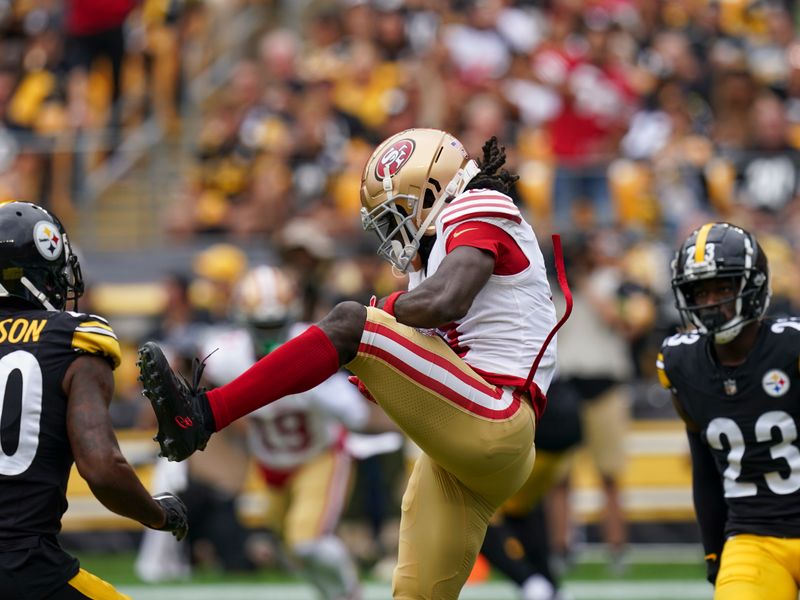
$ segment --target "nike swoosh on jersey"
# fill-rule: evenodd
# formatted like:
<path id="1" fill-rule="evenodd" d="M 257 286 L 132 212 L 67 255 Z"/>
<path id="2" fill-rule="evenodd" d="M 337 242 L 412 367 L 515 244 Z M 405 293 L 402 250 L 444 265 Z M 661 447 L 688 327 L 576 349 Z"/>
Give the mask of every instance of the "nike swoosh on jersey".
<path id="1" fill-rule="evenodd" d="M 455 238 L 466 232 L 476 230 L 479 228 L 468 228 L 466 229 L 460 230 L 453 233 L 452 237 Z"/>

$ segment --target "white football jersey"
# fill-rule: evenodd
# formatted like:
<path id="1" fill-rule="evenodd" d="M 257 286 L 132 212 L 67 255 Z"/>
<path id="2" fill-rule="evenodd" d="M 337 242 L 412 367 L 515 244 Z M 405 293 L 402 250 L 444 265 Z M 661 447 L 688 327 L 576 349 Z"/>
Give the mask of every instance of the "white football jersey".
<path id="1" fill-rule="evenodd" d="M 281 471 L 293 470 L 328 448 L 342 443 L 347 429 L 361 429 L 368 419 L 368 406 L 356 387 L 349 383 L 344 373 L 339 372 L 315 388 L 301 394 L 287 396 L 259 409 L 248 415 L 248 445 L 255 459 L 266 468 Z M 237 329 L 216 332 L 208 336 L 204 344 L 205 354 L 219 348 L 207 361 L 205 373 L 207 378 L 216 385 L 222 385 L 232 380 L 256 362 L 252 340 L 247 330 Z M 290 338 L 299 335 L 307 328 L 308 324 L 297 324 L 290 329 Z"/>
<path id="2" fill-rule="evenodd" d="M 459 225 L 468 221 L 482 221 L 502 229 L 514 239 L 528 260 L 528 267 L 518 273 L 510 275 L 491 275 L 485 287 L 477 294 L 465 317 L 438 331 L 470 366 L 492 383 L 522 386 L 545 339 L 557 322 L 556 314 L 542 254 L 533 230 L 509 197 L 497 191 L 478 189 L 465 192 L 451 201 L 436 220 L 436 239 L 429 257 L 426 275 L 413 272 L 409 278 L 409 290 L 417 286 L 427 277 L 434 274 L 446 255 L 446 243 L 449 235 Z M 548 346 L 533 379 L 544 394 L 548 391 L 556 365 L 556 342 L 555 337 Z"/>

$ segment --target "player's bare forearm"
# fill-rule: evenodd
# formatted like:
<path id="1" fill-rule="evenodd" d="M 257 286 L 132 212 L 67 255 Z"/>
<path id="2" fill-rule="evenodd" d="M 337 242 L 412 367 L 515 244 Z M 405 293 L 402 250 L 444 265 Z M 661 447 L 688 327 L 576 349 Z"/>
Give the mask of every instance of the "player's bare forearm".
<path id="1" fill-rule="evenodd" d="M 412 291 L 398 298 L 394 306 L 394 311 L 397 321 L 413 327 L 432 328 L 448 324 L 464 316 L 467 312 L 476 296 L 484 286 L 494 270 L 495 260 L 492 255 L 476 248 L 463 246 L 456 248 L 448 254 L 434 274 Z"/>
<path id="2" fill-rule="evenodd" d="M 76 466 L 80 474 L 86 481 L 96 498 L 108 509 L 118 514 L 151 526 L 160 526 L 164 519 L 164 512 L 154 501 L 122 454 L 115 435 L 108 410 L 108 405 L 113 393 L 113 377 L 110 367 L 103 359 L 87 356 L 76 359 L 67 371 L 64 380 L 64 389 L 68 396 L 66 425 L 71 447 Z"/>

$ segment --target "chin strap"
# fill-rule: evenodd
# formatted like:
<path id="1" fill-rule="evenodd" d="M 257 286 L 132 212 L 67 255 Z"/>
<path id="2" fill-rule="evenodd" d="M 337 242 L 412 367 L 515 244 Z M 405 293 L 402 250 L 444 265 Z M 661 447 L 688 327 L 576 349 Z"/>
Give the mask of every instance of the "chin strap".
<path id="1" fill-rule="evenodd" d="M 467 184 L 480 172 L 480 168 L 474 160 L 469 160 L 453 177 L 445 187 L 444 191 L 436 201 L 424 220 L 419 226 L 412 239 L 404 247 L 396 249 L 396 254 L 398 262 L 398 269 L 403 273 L 407 272 L 409 264 L 418 251 L 420 238 L 424 235 L 426 230 L 432 225 L 448 201 L 464 191 Z M 383 185 L 387 193 L 391 194 L 391 180 L 384 176 Z M 397 242 L 398 248 L 401 243 Z M 389 187 L 387 191 L 387 180 Z"/>
<path id="2" fill-rule="evenodd" d="M 739 316 L 737 316 L 738 322 L 735 323 L 722 330 L 712 334 L 715 343 L 722 345 L 732 342 L 741 332 L 744 326 L 755 319 L 744 320 Z"/>
<path id="3" fill-rule="evenodd" d="M 57 310 L 52 304 L 44 293 L 39 290 L 35 286 L 27 277 L 23 276 L 19 280 L 25 288 L 48 310 L 55 311 Z"/>
<path id="4" fill-rule="evenodd" d="M 480 172 L 480 169 L 474 160 L 469 160 L 465 166 L 457 171 L 455 175 L 445 187 L 445 191 L 440 197 L 429 212 L 426 218 L 420 225 L 418 232 L 425 232 L 439 215 L 444 206 L 449 200 L 462 193 L 467 184 Z"/>
<path id="5" fill-rule="evenodd" d="M 525 391 L 529 390 L 535 374 L 549 344 L 557 332 L 568 319 L 572 311 L 573 301 L 572 296 L 566 276 L 560 235 L 553 233 L 552 238 L 558 283 L 565 298 L 566 305 L 564 314 L 548 334 L 535 359 L 530 370 L 524 386 L 521 390 Z"/>

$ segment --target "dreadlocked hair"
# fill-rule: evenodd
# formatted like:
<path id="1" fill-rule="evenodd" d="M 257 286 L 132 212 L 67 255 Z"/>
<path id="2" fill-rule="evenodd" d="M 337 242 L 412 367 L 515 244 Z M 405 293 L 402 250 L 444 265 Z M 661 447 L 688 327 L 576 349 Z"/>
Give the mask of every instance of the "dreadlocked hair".
<path id="1" fill-rule="evenodd" d="M 500 169 L 506 160 L 505 148 L 500 146 L 496 136 L 493 136 L 484 143 L 482 148 L 483 158 L 477 162 L 481 171 L 469 182 L 465 189 L 489 189 L 508 194 L 519 177 L 510 173 L 505 169 Z"/>

